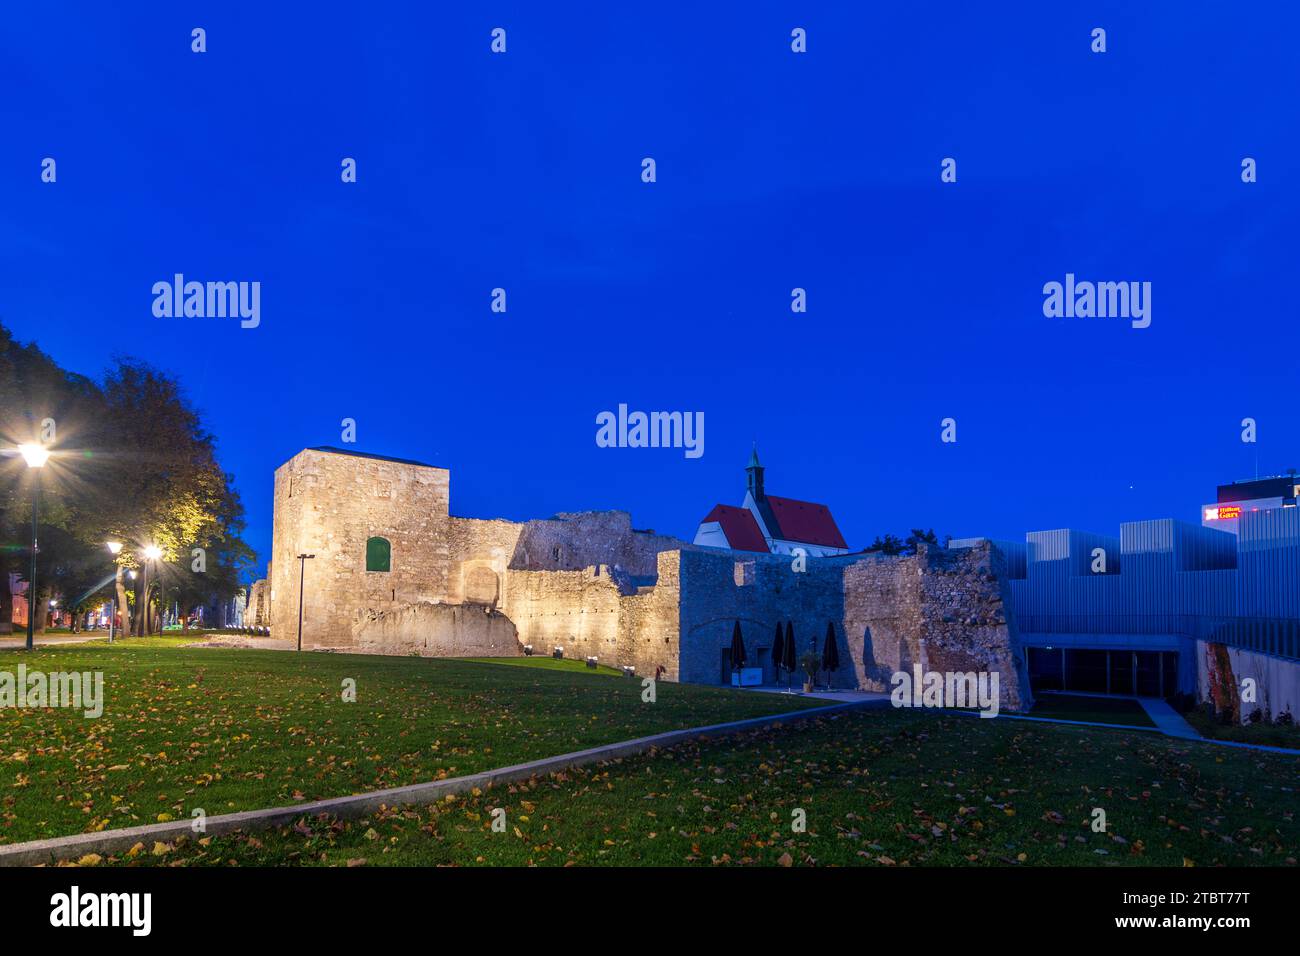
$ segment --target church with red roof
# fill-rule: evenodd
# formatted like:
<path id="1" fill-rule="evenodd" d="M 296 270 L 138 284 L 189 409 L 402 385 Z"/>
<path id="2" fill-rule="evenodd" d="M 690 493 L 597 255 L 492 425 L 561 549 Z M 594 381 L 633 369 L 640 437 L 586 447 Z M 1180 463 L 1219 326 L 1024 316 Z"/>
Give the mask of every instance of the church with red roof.
<path id="1" fill-rule="evenodd" d="M 764 468 L 760 465 L 755 448 L 746 469 L 747 489 L 743 506 L 717 504 L 700 523 L 693 543 L 697 545 L 763 553 L 790 554 L 797 548 L 809 556 L 845 555 L 849 549 L 827 506 L 795 499 L 767 495 L 764 486 Z"/>

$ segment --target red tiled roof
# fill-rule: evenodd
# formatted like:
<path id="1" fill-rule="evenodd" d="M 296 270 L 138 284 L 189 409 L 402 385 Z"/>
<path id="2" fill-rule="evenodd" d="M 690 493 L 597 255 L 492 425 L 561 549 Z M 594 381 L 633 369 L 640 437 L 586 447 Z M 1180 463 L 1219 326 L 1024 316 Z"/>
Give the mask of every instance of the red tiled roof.
<path id="1" fill-rule="evenodd" d="M 718 522 L 732 550 L 738 550 L 768 553 L 769 548 L 758 524 L 749 510 L 742 507 L 719 504 L 702 520 L 706 522 Z"/>
<path id="2" fill-rule="evenodd" d="M 779 528 L 779 537 L 784 540 L 835 548 L 848 548 L 827 506 L 820 504 L 767 495 L 765 499 L 770 506 Z"/>

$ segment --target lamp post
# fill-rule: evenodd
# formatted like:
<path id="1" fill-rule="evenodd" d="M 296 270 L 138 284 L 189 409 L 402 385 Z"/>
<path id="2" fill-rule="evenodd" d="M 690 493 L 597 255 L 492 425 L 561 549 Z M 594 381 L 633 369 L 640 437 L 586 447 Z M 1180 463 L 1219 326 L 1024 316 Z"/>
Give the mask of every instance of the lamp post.
<path id="1" fill-rule="evenodd" d="M 32 650 L 34 642 L 34 620 L 36 611 L 36 578 L 38 543 L 37 529 L 40 485 L 40 469 L 44 466 L 50 455 L 50 451 L 40 444 L 24 444 L 19 446 L 19 450 L 33 475 L 31 561 L 27 596 L 28 614 L 26 642 L 26 650 Z"/>
<path id="2" fill-rule="evenodd" d="M 116 559 L 122 548 L 122 543 L 117 541 L 109 541 L 105 543 L 110 553 L 114 556 L 115 572 L 114 588 L 110 603 L 109 643 L 113 643 L 116 612 L 116 599 L 121 580 L 121 565 L 117 563 Z"/>
<path id="3" fill-rule="evenodd" d="M 300 561 L 300 587 L 298 617 L 297 646 L 297 650 L 301 652 L 302 638 L 303 602 L 303 589 L 305 574 L 305 560 L 314 558 L 315 554 L 302 553 L 297 556 Z"/>

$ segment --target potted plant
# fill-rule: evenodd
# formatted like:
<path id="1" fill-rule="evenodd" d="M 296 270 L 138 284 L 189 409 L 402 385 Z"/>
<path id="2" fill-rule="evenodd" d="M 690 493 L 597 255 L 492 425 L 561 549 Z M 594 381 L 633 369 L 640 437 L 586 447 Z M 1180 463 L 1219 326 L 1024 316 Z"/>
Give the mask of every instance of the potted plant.
<path id="1" fill-rule="evenodd" d="M 813 650 L 805 652 L 800 659 L 801 668 L 805 672 L 806 678 L 803 687 L 804 693 L 809 693 L 813 690 L 814 680 L 820 666 L 820 656 Z"/>

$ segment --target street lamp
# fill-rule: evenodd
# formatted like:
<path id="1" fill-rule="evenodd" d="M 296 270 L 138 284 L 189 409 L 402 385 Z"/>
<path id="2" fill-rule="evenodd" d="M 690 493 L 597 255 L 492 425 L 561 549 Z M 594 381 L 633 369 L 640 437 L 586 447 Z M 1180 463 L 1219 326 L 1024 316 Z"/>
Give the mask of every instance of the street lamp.
<path id="1" fill-rule="evenodd" d="M 42 468 L 50 457 L 50 451 L 41 444 L 31 443 L 17 446 L 19 451 L 30 468 Z"/>
<path id="2" fill-rule="evenodd" d="M 298 615 L 297 650 L 301 652 L 302 636 L 303 602 L 303 587 L 305 575 L 305 560 L 314 558 L 315 554 L 302 553 L 297 556 L 300 561 L 300 589 Z"/>
<path id="3" fill-rule="evenodd" d="M 46 463 L 50 455 L 50 451 L 40 444 L 21 444 L 18 449 L 33 475 L 31 561 L 27 596 L 28 614 L 26 642 L 26 650 L 32 650 L 34 642 L 34 620 L 36 612 L 36 579 L 38 544 L 37 530 L 40 484 L 39 471 Z"/>
<path id="4" fill-rule="evenodd" d="M 122 568 L 115 560 L 115 573 L 114 588 L 110 602 L 109 643 L 113 643 L 116 613 L 116 599 L 121 580 Z M 108 549 L 115 559 L 121 552 L 123 545 L 120 541 L 111 540 L 105 543 Z"/>

